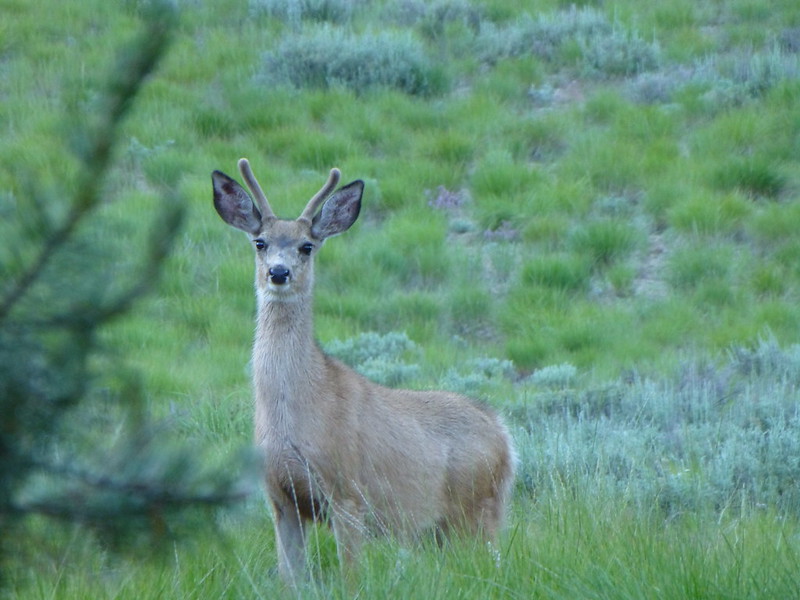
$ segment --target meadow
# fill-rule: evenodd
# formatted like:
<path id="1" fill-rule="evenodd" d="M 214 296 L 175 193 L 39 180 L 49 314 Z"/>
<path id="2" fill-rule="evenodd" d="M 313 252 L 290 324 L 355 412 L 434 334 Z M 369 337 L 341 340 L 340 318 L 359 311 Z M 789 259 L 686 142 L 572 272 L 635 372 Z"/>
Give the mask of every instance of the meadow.
<path id="1" fill-rule="evenodd" d="M 332 536 L 320 528 L 312 536 L 315 583 L 300 591 L 303 597 L 514 598 L 787 598 L 800 597 L 800 34 L 800 5 L 794 0 L 614 1 L 404 0 L 177 0 L 178 23 L 171 47 L 126 120 L 104 190 L 108 199 L 88 235 L 105 250 L 91 259 L 91 271 L 113 278 L 129 269 L 147 244 L 148 227 L 163 217 L 162 190 L 186 209 L 185 222 L 154 291 L 102 333 L 103 342 L 140 378 L 149 411 L 174 438 L 229 457 L 252 443 L 248 363 L 253 327 L 252 250 L 213 211 L 209 173 L 216 168 L 236 176 L 236 160 L 247 156 L 278 215 L 294 218 L 336 165 L 346 181 L 362 178 L 367 184 L 360 220 L 343 236 L 329 241 L 318 257 L 314 323 L 321 346 L 385 385 L 459 390 L 505 414 L 520 456 L 514 499 L 497 556 L 466 541 L 441 550 L 370 542 L 355 591 L 340 580 Z M 72 189 L 76 182 L 75 149 L 118 50 L 139 32 L 148 1 L 0 0 L 0 217 L 6 221 L 23 211 L 31 181 L 42 190 Z M 86 532 L 37 521 L 31 524 L 7 592 L 11 598 L 273 598 L 279 591 L 271 520 L 256 481 L 248 498 L 158 551 L 113 552 Z M 100 419 L 102 436 L 114 438 L 115 423 Z"/>

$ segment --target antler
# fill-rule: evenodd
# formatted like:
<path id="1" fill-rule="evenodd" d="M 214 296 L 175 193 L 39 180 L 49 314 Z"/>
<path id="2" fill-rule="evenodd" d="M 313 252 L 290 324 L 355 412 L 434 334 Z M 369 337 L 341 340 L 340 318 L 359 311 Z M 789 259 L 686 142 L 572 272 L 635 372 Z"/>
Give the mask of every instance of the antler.
<path id="1" fill-rule="evenodd" d="M 247 185 L 251 191 L 256 201 L 259 211 L 263 218 L 275 218 L 275 215 L 270 206 L 265 195 L 260 186 L 253 173 L 248 160 L 242 157 L 238 162 L 239 169 Z"/>
<path id="2" fill-rule="evenodd" d="M 330 172 L 327 182 L 308 203 L 303 212 L 299 218 L 310 222 L 320 206 L 327 198 L 339 182 L 340 176 L 340 172 L 337 168 L 333 168 Z"/>

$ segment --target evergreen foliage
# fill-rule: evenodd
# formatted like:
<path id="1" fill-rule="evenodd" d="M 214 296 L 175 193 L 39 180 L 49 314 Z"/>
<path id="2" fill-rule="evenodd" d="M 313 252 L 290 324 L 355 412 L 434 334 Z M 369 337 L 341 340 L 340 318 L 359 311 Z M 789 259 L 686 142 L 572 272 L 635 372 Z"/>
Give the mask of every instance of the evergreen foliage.
<path id="1" fill-rule="evenodd" d="M 168 190 L 162 198 L 163 207 L 150 228 L 149 242 L 137 265 L 126 265 L 131 254 L 124 244 L 106 245 L 94 228 L 104 229 L 102 211 L 108 202 L 106 177 L 113 161 L 121 126 L 148 76 L 155 70 L 171 38 L 175 15 L 166 5 L 152 7 L 138 40 L 123 52 L 103 95 L 83 117 L 73 133 L 73 147 L 78 166 L 73 180 L 60 182 L 59 190 L 45 189 L 36 173 L 21 179 L 8 199 L 2 227 L 4 250 L 0 258 L 0 483 L 0 587 L 4 581 L 4 568 L 17 545 L 35 535 L 34 517 L 40 516 L 90 527 L 113 545 L 144 532 L 151 539 L 167 539 L 176 524 L 176 517 L 191 507 L 213 507 L 233 501 L 245 493 L 236 470 L 215 465 L 219 462 L 165 434 L 166 425 L 148 419 L 144 406 L 145 392 L 137 375 L 118 361 L 113 349 L 103 345 L 102 329 L 130 309 L 157 279 L 183 218 L 183 202 Z M 16 165 L 17 172 L 25 173 L 25 165 Z"/>

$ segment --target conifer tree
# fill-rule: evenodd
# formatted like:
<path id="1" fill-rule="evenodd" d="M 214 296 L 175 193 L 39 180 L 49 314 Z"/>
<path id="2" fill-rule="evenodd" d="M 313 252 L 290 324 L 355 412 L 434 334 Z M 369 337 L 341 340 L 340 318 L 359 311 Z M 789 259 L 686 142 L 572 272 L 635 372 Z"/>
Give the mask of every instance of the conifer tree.
<path id="1" fill-rule="evenodd" d="M 165 192 L 161 211 L 150 226 L 149 241 L 133 268 L 118 271 L 114 245 L 103 244 L 92 231 L 103 205 L 110 201 L 103 186 L 113 162 L 121 124 L 134 105 L 135 98 L 164 55 L 178 17 L 168 3 L 152 3 L 143 15 L 143 30 L 136 43 L 122 52 L 100 100 L 74 129 L 71 144 L 80 166 L 74 180 L 61 182 L 62 189 L 52 190 L 39 183 L 35 173 L 24 177 L 25 165 L 5 165 L 20 177 L 0 198 L 0 270 L 0 589 L 4 582 L 3 572 L 16 542 L 25 539 L 27 525 L 34 516 L 86 526 L 98 532 L 104 540 L 124 545 L 131 534 L 163 537 L 200 507 L 215 507 L 239 498 L 244 492 L 236 469 L 209 467 L 210 457 L 172 436 L 145 413 L 141 381 L 102 340 L 103 328 L 126 314 L 137 299 L 152 288 L 182 221 L 182 203 L 175 192 Z M 127 257 L 137 251 L 123 243 L 117 251 Z"/>

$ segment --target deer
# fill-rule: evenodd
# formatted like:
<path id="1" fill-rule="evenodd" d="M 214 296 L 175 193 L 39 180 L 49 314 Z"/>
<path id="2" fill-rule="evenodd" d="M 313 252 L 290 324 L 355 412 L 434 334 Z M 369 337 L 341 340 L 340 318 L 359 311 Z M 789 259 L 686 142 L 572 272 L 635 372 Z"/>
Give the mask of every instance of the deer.
<path id="1" fill-rule="evenodd" d="M 292 585 L 307 578 L 306 526 L 319 521 L 332 526 L 340 566 L 356 565 L 364 540 L 376 533 L 394 536 L 401 540 L 420 540 L 430 533 L 441 543 L 458 533 L 491 544 L 496 542 L 512 487 L 516 457 L 507 426 L 492 409 L 453 392 L 391 389 L 370 381 L 345 364 L 325 354 L 314 337 L 312 318 L 314 259 L 326 240 L 349 229 L 359 216 L 364 185 L 360 179 L 336 189 L 341 171 L 332 168 L 326 182 L 294 221 L 276 217 L 246 158 L 241 158 L 237 165 L 250 194 L 236 180 L 219 171 L 212 172 L 213 198 L 216 211 L 227 224 L 246 233 L 255 252 L 256 329 L 252 352 L 255 445 L 261 450 L 264 483 L 273 518 L 279 576 Z"/>

